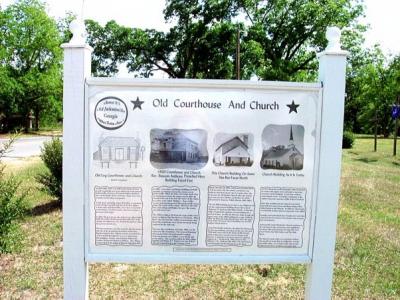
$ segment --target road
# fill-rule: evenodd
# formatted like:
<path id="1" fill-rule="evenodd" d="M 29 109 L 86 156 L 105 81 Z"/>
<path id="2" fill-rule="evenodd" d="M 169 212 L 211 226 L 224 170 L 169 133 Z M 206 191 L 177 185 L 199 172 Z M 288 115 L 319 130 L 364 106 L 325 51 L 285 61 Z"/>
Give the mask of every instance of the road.
<path id="1" fill-rule="evenodd" d="M 49 141 L 53 137 L 47 136 L 40 136 L 36 137 L 23 137 L 19 138 L 14 142 L 10 151 L 6 153 L 4 157 L 3 156 L 4 161 L 17 159 L 40 155 L 42 146 L 45 141 Z M 1 146 L 7 139 L 0 138 L 0 144 Z M 2 148 L 0 145 L 0 149 Z"/>

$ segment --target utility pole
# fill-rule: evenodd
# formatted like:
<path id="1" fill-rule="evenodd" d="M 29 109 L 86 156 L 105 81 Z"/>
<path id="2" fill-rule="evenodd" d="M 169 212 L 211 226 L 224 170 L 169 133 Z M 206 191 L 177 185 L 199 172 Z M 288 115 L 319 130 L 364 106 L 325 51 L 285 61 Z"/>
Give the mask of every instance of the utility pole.
<path id="1" fill-rule="evenodd" d="M 239 80 L 240 80 L 240 50 L 241 52 L 240 45 L 240 26 L 241 25 L 237 24 L 237 29 L 236 52 L 236 79 Z"/>

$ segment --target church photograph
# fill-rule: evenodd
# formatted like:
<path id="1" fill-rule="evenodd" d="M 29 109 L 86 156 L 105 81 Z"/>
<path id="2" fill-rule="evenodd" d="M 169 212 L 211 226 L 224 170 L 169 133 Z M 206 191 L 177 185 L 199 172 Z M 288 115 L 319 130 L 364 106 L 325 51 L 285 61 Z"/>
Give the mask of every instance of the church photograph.
<path id="1" fill-rule="evenodd" d="M 213 161 L 215 166 L 246 166 L 250 167 L 253 163 L 253 134 L 239 134 L 219 133 L 215 135 L 214 144 L 214 157 Z"/>
<path id="2" fill-rule="evenodd" d="M 208 153 L 206 148 L 207 142 L 207 134 L 205 130 L 199 129 L 152 129 L 150 135 L 151 144 L 150 161 L 153 167 L 160 169 L 168 168 L 189 169 L 200 169 L 208 162 Z"/>
<path id="3" fill-rule="evenodd" d="M 300 125 L 269 125 L 264 128 L 262 135 L 263 152 L 260 163 L 261 169 L 295 170 L 303 170 L 304 152 L 304 127 Z"/>

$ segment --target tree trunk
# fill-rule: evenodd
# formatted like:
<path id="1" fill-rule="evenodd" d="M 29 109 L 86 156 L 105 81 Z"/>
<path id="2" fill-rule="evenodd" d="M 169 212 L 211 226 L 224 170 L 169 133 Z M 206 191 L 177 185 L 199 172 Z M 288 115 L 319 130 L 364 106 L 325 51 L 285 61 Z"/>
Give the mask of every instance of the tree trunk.
<path id="1" fill-rule="evenodd" d="M 25 118 L 25 132 L 27 133 L 29 132 L 31 128 L 30 129 L 31 122 L 31 118 L 29 113 Z M 22 119 L 21 122 L 23 122 Z"/>
<path id="2" fill-rule="evenodd" d="M 39 112 L 35 112 L 35 131 L 38 131 L 39 129 Z"/>
<path id="3" fill-rule="evenodd" d="M 39 118 L 40 112 L 37 108 L 37 110 L 35 110 L 34 115 L 35 119 L 34 121 L 35 127 L 34 125 L 34 130 L 37 131 L 39 130 Z"/>

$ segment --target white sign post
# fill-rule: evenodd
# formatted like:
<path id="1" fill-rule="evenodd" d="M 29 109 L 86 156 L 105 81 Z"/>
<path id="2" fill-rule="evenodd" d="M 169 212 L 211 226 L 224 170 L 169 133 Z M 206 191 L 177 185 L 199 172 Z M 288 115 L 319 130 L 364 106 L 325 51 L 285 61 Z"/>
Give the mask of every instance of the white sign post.
<path id="1" fill-rule="evenodd" d="M 339 188 L 344 99 L 346 52 L 340 49 L 340 31 L 336 28 L 327 29 L 328 47 L 320 56 L 319 83 L 258 82 L 202 80 L 128 80 L 90 78 L 91 48 L 83 43 L 83 22 L 73 21 L 71 28 L 74 35 L 70 43 L 64 45 L 64 147 L 63 170 L 64 256 L 64 299 L 86 299 L 88 295 L 88 263 L 102 262 L 149 263 L 300 263 L 308 265 L 306 299 L 330 299 L 331 291 Z"/>
<path id="2" fill-rule="evenodd" d="M 319 55 L 319 79 L 323 84 L 323 96 L 322 119 L 319 174 L 317 188 L 317 205 L 315 215 L 315 222 L 314 245 L 312 262 L 308 267 L 306 285 L 306 299 L 329 299 L 331 294 L 337 217 L 340 186 L 342 135 L 343 129 L 346 62 L 347 51 L 341 50 L 340 43 L 340 31 L 336 28 L 328 28 L 327 37 L 329 43 L 325 51 Z"/>
<path id="3" fill-rule="evenodd" d="M 63 266 L 64 276 L 64 299 L 88 299 L 88 266 L 85 260 L 84 253 L 85 238 L 84 233 L 84 140 L 84 85 L 86 78 L 90 77 L 92 48 L 85 44 L 83 22 L 72 21 L 70 28 L 74 35 L 69 44 L 61 45 L 64 49 L 64 69 L 63 112 L 64 117 L 63 124 L 63 234 L 64 262 Z"/>

